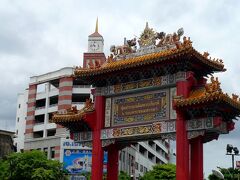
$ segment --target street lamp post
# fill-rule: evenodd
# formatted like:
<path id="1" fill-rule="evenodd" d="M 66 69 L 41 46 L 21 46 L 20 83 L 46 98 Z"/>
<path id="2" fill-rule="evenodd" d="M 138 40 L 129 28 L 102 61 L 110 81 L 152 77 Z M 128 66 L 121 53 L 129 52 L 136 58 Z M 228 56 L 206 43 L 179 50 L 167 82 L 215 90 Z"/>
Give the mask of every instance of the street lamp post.
<path id="1" fill-rule="evenodd" d="M 229 144 L 227 144 L 226 151 L 227 151 L 226 155 L 231 155 L 232 157 L 232 168 L 235 169 L 234 162 L 234 156 L 239 156 L 239 151 L 237 147 L 233 147 L 233 145 Z"/>

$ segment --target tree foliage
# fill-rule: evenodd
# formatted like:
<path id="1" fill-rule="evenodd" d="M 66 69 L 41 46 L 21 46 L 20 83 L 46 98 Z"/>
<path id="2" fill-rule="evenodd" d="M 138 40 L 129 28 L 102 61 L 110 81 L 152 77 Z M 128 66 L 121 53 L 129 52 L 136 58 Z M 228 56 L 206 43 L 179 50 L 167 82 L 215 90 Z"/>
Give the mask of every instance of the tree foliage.
<path id="1" fill-rule="evenodd" d="M 62 165 L 59 161 L 55 160 L 48 160 L 46 156 L 43 152 L 34 150 L 35 151 L 29 151 L 22 153 L 13 153 L 4 159 L 0 160 L 0 179 L 5 180 L 5 179 L 10 180 L 33 180 L 31 179 L 38 180 L 59 180 L 64 179 L 64 173 L 62 169 Z"/>
<path id="2" fill-rule="evenodd" d="M 126 172 L 122 171 L 121 170 L 118 176 L 118 180 L 131 180 L 131 178 Z"/>
<path id="3" fill-rule="evenodd" d="M 239 180 L 240 178 L 240 170 L 231 168 L 226 168 L 228 169 L 224 168 L 220 168 L 220 172 L 224 175 L 224 179 L 227 180 Z M 210 174 L 208 177 L 209 180 L 219 180 L 221 179 L 217 177 L 213 174 Z"/>
<path id="4" fill-rule="evenodd" d="M 153 169 L 144 174 L 144 176 L 139 180 L 154 180 L 158 179 L 171 180 L 175 180 L 176 178 L 176 166 L 172 164 L 165 164 L 161 165 L 157 165 L 153 166 Z"/>

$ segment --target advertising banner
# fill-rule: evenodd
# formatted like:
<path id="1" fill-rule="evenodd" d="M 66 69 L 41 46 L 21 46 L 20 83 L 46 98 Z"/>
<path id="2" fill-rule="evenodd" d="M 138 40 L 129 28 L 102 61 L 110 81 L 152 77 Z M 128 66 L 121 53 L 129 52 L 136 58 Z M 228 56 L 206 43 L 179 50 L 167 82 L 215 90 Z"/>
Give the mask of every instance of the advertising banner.
<path id="1" fill-rule="evenodd" d="M 63 168 L 70 174 L 80 174 L 88 172 L 91 172 L 92 162 L 92 149 L 88 147 L 84 146 L 83 146 L 79 143 L 74 142 L 70 140 L 64 140 L 66 141 L 62 141 L 62 152 L 63 156 L 62 160 L 63 164 Z M 106 172 L 107 168 L 107 154 L 108 153 L 104 152 L 104 158 L 103 162 L 104 166 L 103 171 Z"/>

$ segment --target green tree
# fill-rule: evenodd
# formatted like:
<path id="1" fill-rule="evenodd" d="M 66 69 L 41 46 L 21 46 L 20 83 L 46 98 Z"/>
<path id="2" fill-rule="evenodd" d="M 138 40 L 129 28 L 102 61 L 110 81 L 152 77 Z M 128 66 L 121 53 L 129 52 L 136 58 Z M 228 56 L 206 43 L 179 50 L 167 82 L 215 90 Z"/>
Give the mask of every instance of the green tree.
<path id="1" fill-rule="evenodd" d="M 220 168 L 220 172 L 224 175 L 224 179 L 227 180 L 239 180 L 240 178 L 240 171 L 237 169 L 229 168 L 225 169 L 227 168 Z M 217 177 L 213 174 L 210 174 L 208 177 L 209 180 L 219 180 L 221 179 Z"/>
<path id="2" fill-rule="evenodd" d="M 118 176 L 118 180 L 131 180 L 131 178 L 126 172 L 122 171 L 120 171 L 120 174 Z"/>
<path id="3" fill-rule="evenodd" d="M 154 180 L 158 179 L 161 180 L 159 179 L 170 180 L 175 180 L 176 178 L 176 166 L 172 164 L 164 164 L 162 165 L 157 165 L 153 166 L 153 169 L 144 174 L 144 176 L 139 179 L 142 180 Z"/>
<path id="4" fill-rule="evenodd" d="M 65 179 L 64 175 L 64 171 L 62 169 L 62 165 L 59 161 L 55 160 L 48 160 L 46 156 L 43 152 L 34 150 L 35 151 L 29 151 L 22 153 L 13 153 L 4 159 L 0 160 L 0 179 L 5 180 L 5 179 L 10 180 L 33 180 L 31 179 L 38 180 L 58 180 Z"/>

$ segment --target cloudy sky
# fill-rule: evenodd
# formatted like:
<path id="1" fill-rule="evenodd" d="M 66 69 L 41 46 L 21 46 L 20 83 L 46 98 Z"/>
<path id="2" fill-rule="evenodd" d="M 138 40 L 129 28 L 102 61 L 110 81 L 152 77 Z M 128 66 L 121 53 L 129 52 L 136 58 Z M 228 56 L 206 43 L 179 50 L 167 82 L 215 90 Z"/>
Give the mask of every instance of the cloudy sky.
<path id="1" fill-rule="evenodd" d="M 105 40 L 105 53 L 109 56 L 109 47 L 113 44 L 122 44 L 124 37 L 131 38 L 140 34 L 145 26 L 146 21 L 149 21 L 149 26 L 158 31 L 173 32 L 182 26 L 185 31 L 185 35 L 190 36 L 193 42 L 193 46 L 200 52 L 208 51 L 212 57 L 223 59 L 227 71 L 217 75 L 221 80 L 223 90 L 229 93 L 235 93 L 240 94 L 239 74 L 240 68 L 239 50 L 240 36 L 240 1 L 234 0 L 211 0 L 188 1 L 138 0 L 126 1 L 128 0 L 117 1 L 103 0 L 99 1 L 63 0 L 41 0 L 37 1 L 17 0 L 0 0 L 0 81 L 1 85 L 0 92 L 0 129 L 14 130 L 17 94 L 24 91 L 28 84 L 30 76 L 38 75 L 44 73 L 68 66 L 82 65 L 82 54 L 87 51 L 87 41 L 88 35 L 94 32 L 96 17 L 99 17 L 99 30 Z M 240 147 L 240 124 L 237 122 L 235 131 L 226 136 L 220 136 L 219 140 L 204 145 L 204 151 L 205 172 L 208 173 L 217 166 L 228 167 L 231 165 L 231 159 L 225 155 L 225 148 L 227 143 Z"/>

